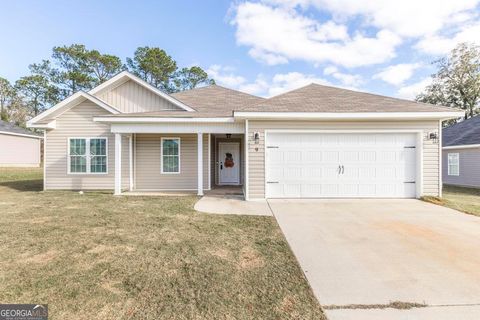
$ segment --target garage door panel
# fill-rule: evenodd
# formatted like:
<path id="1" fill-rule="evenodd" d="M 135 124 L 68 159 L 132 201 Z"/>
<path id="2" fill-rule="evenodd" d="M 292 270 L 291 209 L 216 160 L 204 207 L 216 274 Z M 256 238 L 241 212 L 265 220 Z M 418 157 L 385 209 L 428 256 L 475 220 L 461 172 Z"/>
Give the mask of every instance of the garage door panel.
<path id="1" fill-rule="evenodd" d="M 287 164 L 297 164 L 301 162 L 302 158 L 302 151 L 300 150 L 291 150 L 293 151 L 288 151 L 284 152 L 284 163 Z"/>
<path id="2" fill-rule="evenodd" d="M 320 166 L 306 166 L 305 168 L 304 166 L 302 173 L 302 177 L 310 177 L 310 179 L 321 178 L 323 177 L 323 168 Z"/>
<path id="3" fill-rule="evenodd" d="M 359 156 L 358 161 L 365 162 L 375 162 L 377 158 L 376 153 L 376 151 L 369 150 L 367 151 L 359 151 Z"/>
<path id="4" fill-rule="evenodd" d="M 339 151 L 335 151 L 325 150 L 327 151 L 323 151 L 322 157 L 323 155 L 323 161 L 326 162 L 333 162 L 338 163 L 339 161 Z"/>
<path id="5" fill-rule="evenodd" d="M 322 161 L 322 151 L 320 150 L 314 150 L 312 151 L 304 151 L 303 154 L 303 162 L 306 163 L 317 163 Z"/>
<path id="6" fill-rule="evenodd" d="M 283 162 L 283 158 L 284 152 L 276 148 L 271 148 L 273 149 L 268 149 L 268 156 L 272 162 L 273 163 L 281 163 Z"/>
<path id="7" fill-rule="evenodd" d="M 371 197 L 375 197 L 376 195 L 376 185 L 372 183 L 373 184 L 359 184 L 358 187 L 359 192 L 359 196 Z"/>
<path id="8" fill-rule="evenodd" d="M 339 192 L 339 185 L 337 184 L 322 184 L 322 195 L 325 197 L 334 197 L 338 196 Z"/>
<path id="9" fill-rule="evenodd" d="M 376 171 L 375 167 L 374 167 L 368 166 L 370 167 L 362 167 L 358 168 L 358 177 L 361 179 L 375 179 L 376 177 Z"/>
<path id="10" fill-rule="evenodd" d="M 380 162 L 392 162 L 396 160 L 396 151 L 378 151 L 377 154 L 377 161 Z"/>
<path id="11" fill-rule="evenodd" d="M 301 166 L 295 167 L 287 167 L 289 166 L 285 167 L 283 171 L 284 173 L 283 178 L 287 180 L 296 180 L 302 177 L 302 168 Z"/>
<path id="12" fill-rule="evenodd" d="M 318 197 L 319 194 L 322 194 L 322 185 L 318 183 L 319 184 L 304 184 L 303 183 L 301 193 L 302 191 L 302 197 L 307 198 Z"/>
<path id="13" fill-rule="evenodd" d="M 414 197 L 416 193 L 416 134 L 406 133 L 397 134 L 365 133 L 356 134 L 304 133 L 275 133 L 267 135 L 266 164 L 266 174 L 267 182 L 267 197 L 292 198 L 339 197 Z"/>
<path id="14" fill-rule="evenodd" d="M 322 168 L 322 176 L 327 179 L 329 178 L 332 179 L 337 179 L 338 177 L 339 168 L 338 165 L 324 165 L 320 168 Z"/>
<path id="15" fill-rule="evenodd" d="M 296 184 L 288 183 L 284 185 L 284 193 L 285 197 L 293 198 L 297 198 L 302 197 L 301 191 L 302 189 L 302 184 L 298 183 Z"/>
<path id="16" fill-rule="evenodd" d="M 359 159 L 359 151 L 353 150 L 355 151 L 345 151 L 341 152 L 340 159 L 343 163 L 347 162 L 358 161 Z"/>
<path id="17" fill-rule="evenodd" d="M 282 167 L 273 167 L 273 166 L 269 169 L 269 173 L 268 180 L 278 181 L 284 179 L 284 168 Z"/>

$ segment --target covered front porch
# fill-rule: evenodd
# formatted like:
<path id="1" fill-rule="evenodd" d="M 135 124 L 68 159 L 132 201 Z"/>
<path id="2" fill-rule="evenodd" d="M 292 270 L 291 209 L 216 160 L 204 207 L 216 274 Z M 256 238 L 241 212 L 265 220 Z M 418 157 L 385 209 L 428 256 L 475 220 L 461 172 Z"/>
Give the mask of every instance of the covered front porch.
<path id="1" fill-rule="evenodd" d="M 245 181 L 245 135 L 243 123 L 232 123 L 225 128 L 199 132 L 198 128 L 199 124 L 174 128 L 157 125 L 137 124 L 126 126 L 111 124 L 115 139 L 115 151 L 114 194 L 145 195 L 168 195 L 195 194 L 202 196 L 207 193 L 214 195 L 225 195 L 232 194 L 243 197 Z"/>

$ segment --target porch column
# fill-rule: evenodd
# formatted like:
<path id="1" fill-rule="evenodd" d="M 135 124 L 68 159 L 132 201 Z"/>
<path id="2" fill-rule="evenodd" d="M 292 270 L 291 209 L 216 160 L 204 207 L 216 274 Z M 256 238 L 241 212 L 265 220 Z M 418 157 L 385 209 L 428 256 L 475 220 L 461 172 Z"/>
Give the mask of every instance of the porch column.
<path id="1" fill-rule="evenodd" d="M 130 134 L 129 139 L 129 191 L 132 191 L 133 189 L 133 134 Z"/>
<path id="2" fill-rule="evenodd" d="M 117 133 L 115 133 L 115 180 L 114 195 L 120 195 L 121 193 L 121 159 L 122 149 L 122 138 L 121 134 Z"/>
<path id="3" fill-rule="evenodd" d="M 203 196 L 203 134 L 201 133 L 197 133 L 197 162 L 198 167 L 197 172 L 198 175 L 197 180 L 198 184 L 197 187 L 198 191 L 196 195 Z"/>

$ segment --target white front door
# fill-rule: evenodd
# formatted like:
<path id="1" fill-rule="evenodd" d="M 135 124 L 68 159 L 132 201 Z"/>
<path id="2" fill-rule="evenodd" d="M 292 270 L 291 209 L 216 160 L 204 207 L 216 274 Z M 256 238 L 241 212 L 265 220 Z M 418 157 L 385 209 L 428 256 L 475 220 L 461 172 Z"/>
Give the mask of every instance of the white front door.
<path id="1" fill-rule="evenodd" d="M 417 158 L 416 159 L 417 135 L 413 133 L 303 133 L 279 132 L 277 133 L 268 133 L 266 144 L 266 196 L 270 198 L 292 198 L 353 197 L 378 197 L 411 198 L 416 196 Z"/>
<path id="2" fill-rule="evenodd" d="M 218 161 L 219 183 L 221 185 L 236 185 L 240 184 L 240 144 L 232 142 L 220 142 L 218 149 Z"/>

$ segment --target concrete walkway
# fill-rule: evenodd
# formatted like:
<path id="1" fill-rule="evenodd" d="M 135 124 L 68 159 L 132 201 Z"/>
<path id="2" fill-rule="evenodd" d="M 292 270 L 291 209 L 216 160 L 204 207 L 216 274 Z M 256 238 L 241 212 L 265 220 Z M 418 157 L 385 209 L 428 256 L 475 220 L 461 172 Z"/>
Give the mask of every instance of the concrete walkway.
<path id="1" fill-rule="evenodd" d="M 260 216 L 272 216 L 272 213 L 268 205 L 267 201 L 244 201 L 243 196 L 240 197 L 236 196 L 204 196 L 195 204 L 194 209 L 200 212 L 215 214 L 247 215 Z"/>
<path id="2" fill-rule="evenodd" d="M 340 307 L 334 310 L 325 310 L 331 320 L 352 319 L 480 319 L 480 218 L 435 205 L 416 200 L 269 200 L 272 210 L 315 294 L 323 306 Z M 363 309 L 372 305 L 384 305 L 394 301 L 413 303 L 425 303 L 429 307 L 406 310 L 373 308 Z M 360 305 L 360 309 L 349 309 L 353 304 Z"/>

